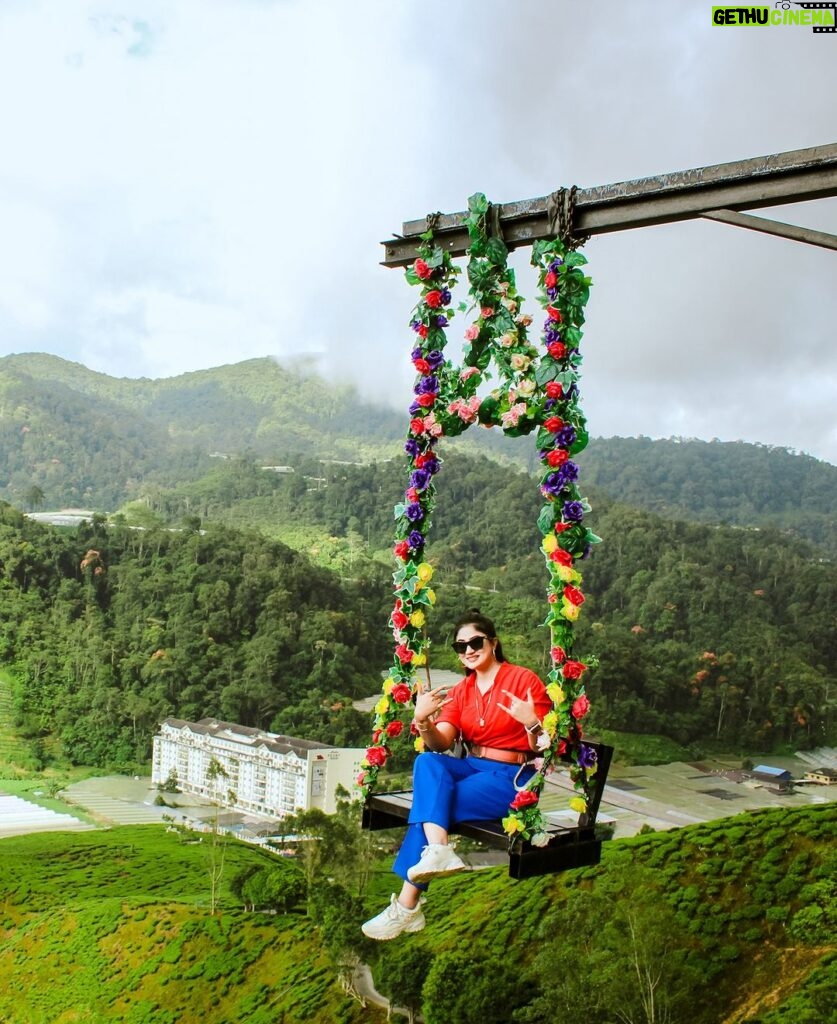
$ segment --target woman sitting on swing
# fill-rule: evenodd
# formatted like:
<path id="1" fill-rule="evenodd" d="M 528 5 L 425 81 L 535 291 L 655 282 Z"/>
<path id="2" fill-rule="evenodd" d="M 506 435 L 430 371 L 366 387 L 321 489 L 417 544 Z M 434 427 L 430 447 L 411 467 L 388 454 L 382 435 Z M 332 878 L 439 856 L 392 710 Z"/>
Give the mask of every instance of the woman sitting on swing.
<path id="1" fill-rule="evenodd" d="M 458 822 L 498 819 L 505 814 L 517 791 L 535 772 L 531 762 L 538 750 L 542 719 L 553 707 L 544 685 L 534 672 L 506 661 L 492 621 L 473 608 L 461 616 L 455 626 L 453 646 L 468 675 L 452 688 L 442 686 L 417 695 L 413 720 L 427 750 L 415 759 L 413 777 L 413 798 L 407 833 L 393 865 L 393 872 L 404 880 L 399 895 L 393 894 L 388 908 L 362 925 L 363 934 L 372 939 L 389 940 L 404 932 L 418 932 L 425 926 L 422 893 L 432 879 L 465 870 L 466 865 L 448 845 L 448 830 Z M 460 738 L 465 743 L 469 754 L 462 759 L 442 755 Z"/>

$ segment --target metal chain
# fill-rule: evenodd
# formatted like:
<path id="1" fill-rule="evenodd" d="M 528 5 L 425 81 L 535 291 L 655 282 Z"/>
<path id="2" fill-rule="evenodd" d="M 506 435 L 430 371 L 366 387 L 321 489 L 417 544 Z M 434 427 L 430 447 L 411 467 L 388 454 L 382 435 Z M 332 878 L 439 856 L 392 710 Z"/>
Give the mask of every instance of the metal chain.
<path id="1" fill-rule="evenodd" d="M 562 187 L 550 194 L 547 200 L 547 212 L 550 232 L 560 238 L 569 250 L 574 250 L 585 244 L 589 238 L 589 234 L 578 234 L 573 231 L 577 186 L 573 185 L 569 188 Z"/>

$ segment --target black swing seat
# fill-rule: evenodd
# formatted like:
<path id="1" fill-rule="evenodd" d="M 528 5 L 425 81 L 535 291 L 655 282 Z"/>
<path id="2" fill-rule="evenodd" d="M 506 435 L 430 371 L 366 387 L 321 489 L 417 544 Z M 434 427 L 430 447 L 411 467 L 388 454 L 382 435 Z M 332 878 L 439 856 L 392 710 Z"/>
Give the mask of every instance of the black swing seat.
<path id="1" fill-rule="evenodd" d="M 577 825 L 552 824 L 548 831 L 550 838 L 548 845 L 539 848 L 526 841 L 514 843 L 509 850 L 509 838 L 499 821 L 460 822 L 450 831 L 474 839 L 490 847 L 509 851 L 509 877 L 517 880 L 600 863 L 602 842 L 610 837 L 610 830 L 596 825 L 596 819 L 614 748 L 598 742 L 584 742 L 596 752 L 598 765 L 586 814 L 580 816 Z M 386 793 L 369 793 L 363 806 L 362 828 L 373 831 L 401 827 L 406 823 L 412 804 L 413 791 L 397 791 Z M 556 759 L 570 764 L 571 757 L 567 754 Z"/>

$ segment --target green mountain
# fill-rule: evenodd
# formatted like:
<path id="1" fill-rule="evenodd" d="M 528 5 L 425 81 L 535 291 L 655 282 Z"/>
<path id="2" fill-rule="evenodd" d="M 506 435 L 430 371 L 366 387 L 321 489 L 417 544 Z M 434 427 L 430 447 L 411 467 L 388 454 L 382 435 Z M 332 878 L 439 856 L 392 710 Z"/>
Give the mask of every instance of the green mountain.
<path id="1" fill-rule="evenodd" d="M 38 503 L 53 507 L 80 506 L 110 511 L 154 486 L 170 486 L 199 476 L 212 466 L 211 457 L 249 454 L 268 464 L 284 463 L 295 454 L 312 453 L 324 458 L 360 461 L 394 454 L 404 420 L 392 411 L 365 404 L 350 386 L 325 382 L 311 374 L 284 369 L 271 359 L 260 359 L 160 380 L 115 379 L 49 355 L 23 355 L 0 358 L 0 496 L 23 506 L 36 487 L 43 495 Z"/>
<path id="2" fill-rule="evenodd" d="M 159 504 L 161 492 L 181 488 L 213 472 L 220 456 L 245 458 L 260 465 L 285 465 L 314 460 L 308 475 L 323 476 L 318 460 L 366 463 L 400 457 L 407 415 L 363 400 L 349 384 L 324 380 L 304 367 L 286 368 L 270 359 L 257 359 L 160 380 L 115 379 L 53 356 L 32 354 L 0 358 L 0 497 L 20 507 L 90 506 L 109 513 L 132 499 Z M 837 467 L 787 450 L 737 442 L 653 441 L 647 438 L 594 439 L 579 458 L 583 483 L 619 501 L 671 518 L 745 526 L 772 526 L 815 542 L 832 556 L 837 555 Z M 538 462 L 530 440 L 515 441 L 493 431 L 470 431 L 445 447 L 535 471 Z"/>

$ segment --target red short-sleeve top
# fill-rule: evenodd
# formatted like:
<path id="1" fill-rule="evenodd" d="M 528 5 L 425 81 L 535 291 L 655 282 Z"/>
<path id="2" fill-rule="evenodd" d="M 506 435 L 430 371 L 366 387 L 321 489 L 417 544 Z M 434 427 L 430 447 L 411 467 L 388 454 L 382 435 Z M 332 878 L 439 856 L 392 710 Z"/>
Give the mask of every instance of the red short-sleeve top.
<path id="1" fill-rule="evenodd" d="M 529 743 L 525 728 L 498 705 L 509 703 L 508 691 L 524 701 L 531 690 L 538 719 L 542 721 L 553 705 L 540 678 L 532 670 L 503 661 L 493 685 L 485 696 L 478 692 L 475 673 L 469 674 L 449 692 L 449 701 L 443 708 L 435 724 L 452 723 L 463 740 L 486 746 L 510 750 L 529 751 Z"/>

